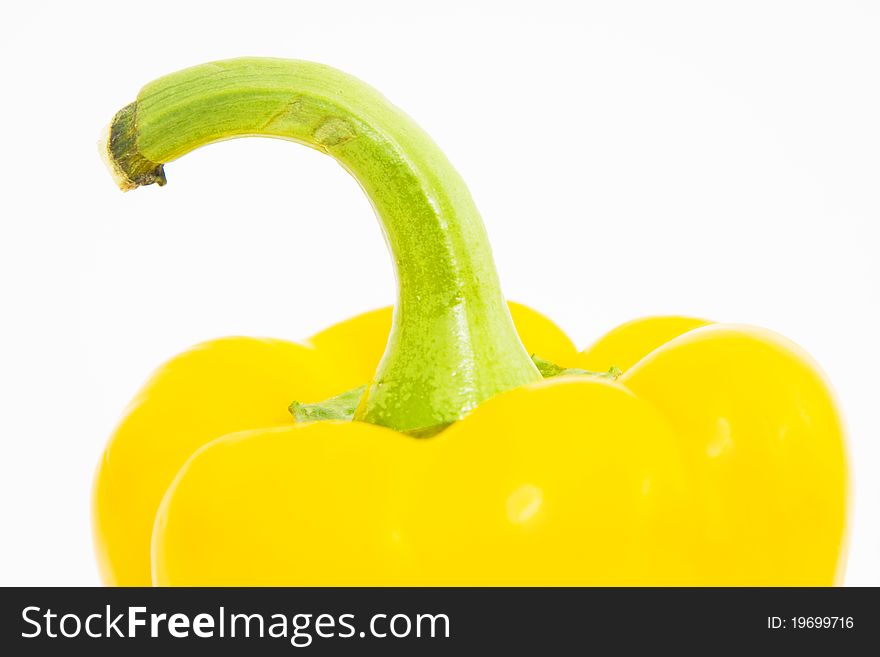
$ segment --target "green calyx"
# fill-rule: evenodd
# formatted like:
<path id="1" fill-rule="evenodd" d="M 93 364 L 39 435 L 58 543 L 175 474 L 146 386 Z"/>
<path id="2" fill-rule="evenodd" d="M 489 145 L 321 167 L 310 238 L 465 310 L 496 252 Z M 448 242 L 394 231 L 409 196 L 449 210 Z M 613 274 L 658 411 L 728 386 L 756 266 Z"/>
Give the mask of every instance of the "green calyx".
<path id="1" fill-rule="evenodd" d="M 549 378 L 559 376 L 573 375 L 578 376 L 590 376 L 615 380 L 622 374 L 622 370 L 614 366 L 610 367 L 606 372 L 598 372 L 577 368 L 564 368 L 556 364 L 541 358 L 533 354 L 531 358 L 541 374 L 543 378 Z"/>
<path id="2" fill-rule="evenodd" d="M 295 401 L 290 405 L 289 410 L 295 422 L 301 424 L 327 420 L 350 421 L 355 419 L 356 411 L 367 386 L 360 386 L 323 401 L 312 403 L 303 403 Z M 550 361 L 540 358 L 533 354 L 531 358 L 544 379 L 562 376 L 582 376 L 616 380 L 623 372 L 613 365 L 607 372 L 597 372 L 576 368 L 564 368 Z M 415 437 L 428 437 L 440 432 L 452 423 L 446 423 L 435 427 L 426 427 L 406 432 Z"/>
<path id="3" fill-rule="evenodd" d="M 320 402 L 312 403 L 304 403 L 295 401 L 289 406 L 289 410 L 295 422 L 299 424 L 311 423 L 317 421 L 336 420 L 349 421 L 353 420 L 359 403 L 367 387 L 363 385 Z"/>
<path id="4" fill-rule="evenodd" d="M 200 65 L 159 79 L 142 88 L 136 101 L 118 112 L 110 128 L 104 155 L 121 189 L 165 182 L 164 165 L 203 145 L 239 136 L 270 136 L 299 142 L 334 157 L 359 183 L 372 202 L 393 258 L 398 287 L 392 330 L 382 359 L 357 408 L 355 419 L 414 433 L 453 422 L 492 395 L 542 378 L 519 339 L 501 292 L 483 222 L 463 181 L 433 141 L 413 121 L 369 86 L 335 69 L 310 62 L 261 58 L 245 58 Z"/>

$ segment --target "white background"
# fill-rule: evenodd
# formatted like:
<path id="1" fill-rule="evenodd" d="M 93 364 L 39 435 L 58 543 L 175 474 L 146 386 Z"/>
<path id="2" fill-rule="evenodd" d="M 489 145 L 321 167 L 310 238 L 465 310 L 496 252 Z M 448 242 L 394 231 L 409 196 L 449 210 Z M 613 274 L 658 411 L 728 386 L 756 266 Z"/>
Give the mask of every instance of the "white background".
<path id="1" fill-rule="evenodd" d="M 208 147 L 166 167 L 169 186 L 118 193 L 94 147 L 102 126 L 150 80 L 188 65 L 245 54 L 311 59 L 334 65 L 370 82 L 417 120 L 435 138 L 469 183 L 488 226 L 506 294 L 550 314 L 582 347 L 619 322 L 650 313 L 682 313 L 767 326 L 797 340 L 823 364 L 837 388 L 849 425 L 855 500 L 848 584 L 880 584 L 880 384 L 880 263 L 880 4 L 869 2 L 466 2 L 245 2 L 24 3 L 3 9 L 0 189 L 0 407 L 2 411 L 0 585 L 97 584 L 89 526 L 89 492 L 94 465 L 119 413 L 152 367 L 193 343 L 227 333 L 302 338 L 339 319 L 393 301 L 393 280 L 379 229 L 357 185 L 329 158 L 286 142 L 244 139 Z"/>

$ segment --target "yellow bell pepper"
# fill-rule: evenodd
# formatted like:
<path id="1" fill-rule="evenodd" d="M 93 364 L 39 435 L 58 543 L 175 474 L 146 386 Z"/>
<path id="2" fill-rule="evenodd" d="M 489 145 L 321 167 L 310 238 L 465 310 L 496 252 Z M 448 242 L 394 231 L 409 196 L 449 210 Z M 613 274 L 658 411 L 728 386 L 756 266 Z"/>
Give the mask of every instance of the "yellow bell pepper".
<path id="1" fill-rule="evenodd" d="M 103 581 L 117 585 L 587 585 L 599 584 L 828 585 L 838 582 L 844 565 L 848 477 L 841 422 L 828 382 L 811 358 L 788 340 L 763 329 L 680 317 L 650 317 L 621 326 L 581 353 L 555 324 L 529 308 L 504 302 L 481 219 L 463 182 L 434 143 L 407 117 L 371 88 L 332 68 L 304 62 L 240 58 L 194 67 L 154 81 L 113 118 L 104 150 L 112 172 L 123 189 L 165 181 L 163 165 L 202 145 L 236 136 L 261 135 L 295 140 L 333 156 L 356 178 L 373 203 L 394 260 L 399 289 L 396 305 L 345 321 L 303 342 L 230 337 L 198 345 L 160 367 L 130 405 L 99 463 L 94 492 L 94 532 Z"/>

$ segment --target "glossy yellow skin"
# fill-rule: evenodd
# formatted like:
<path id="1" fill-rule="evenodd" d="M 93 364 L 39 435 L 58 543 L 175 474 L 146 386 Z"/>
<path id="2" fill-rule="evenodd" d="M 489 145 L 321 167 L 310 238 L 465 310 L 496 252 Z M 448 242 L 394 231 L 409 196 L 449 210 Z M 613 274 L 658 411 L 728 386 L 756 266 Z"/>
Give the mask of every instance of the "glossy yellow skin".
<path id="1" fill-rule="evenodd" d="M 287 406 L 293 401 L 316 402 L 368 382 L 375 371 L 390 332 L 392 311 L 389 306 L 357 316 L 325 330 L 301 344 L 280 340 L 238 337 L 213 340 L 199 345 L 165 363 L 149 380 L 127 408 L 98 465 L 93 494 L 93 532 L 101 578 L 107 585 L 150 586 L 150 538 L 157 507 L 182 464 L 201 446 L 228 433 L 256 428 L 289 427 L 293 422 Z M 573 359 L 577 350 L 565 334 L 541 314 L 515 303 L 510 303 L 511 315 L 526 346 L 560 359 Z"/>
<path id="2" fill-rule="evenodd" d="M 422 440 L 363 423 L 320 423 L 290 428 L 233 434 L 210 444 L 190 460 L 163 501 L 153 537 L 154 582 L 159 585 L 562 585 L 672 583 L 691 580 L 691 563 L 684 555 L 694 545 L 685 481 L 672 432 L 654 409 L 615 383 L 570 378 L 540 383 L 496 396 L 439 436 Z M 575 412 L 596 416 L 583 430 L 573 430 L 571 419 Z M 592 430 L 608 439 L 589 440 Z"/>
<path id="3" fill-rule="evenodd" d="M 642 398 L 651 400 L 678 433 L 699 516 L 702 520 L 701 546 L 718 567 L 712 570 L 711 583 L 725 585 L 829 585 L 842 577 L 847 507 L 847 476 L 842 423 L 827 381 L 810 357 L 793 343 L 769 331 L 753 327 L 718 324 L 694 330 L 658 348 L 622 376 L 619 382 Z"/>
<path id="4" fill-rule="evenodd" d="M 709 321 L 695 318 L 678 316 L 651 316 L 627 322 L 608 332 L 586 349 L 575 357 L 573 366 L 591 371 L 606 372 L 612 366 L 624 371 L 628 370 L 650 352 L 682 334 L 693 329 L 708 325 Z"/>
<path id="5" fill-rule="evenodd" d="M 388 309 L 359 316 L 313 337 L 307 345 L 237 339 L 208 343 L 201 355 L 183 354 L 162 369 L 130 408 L 99 469 L 95 499 L 96 544 L 107 584 L 149 584 L 168 585 L 546 585 L 638 584 L 829 585 L 836 582 L 843 564 L 847 482 L 841 422 L 828 386 L 817 367 L 798 347 L 769 331 L 682 318 L 652 318 L 625 325 L 580 354 L 557 327 L 535 312 L 512 304 L 514 320 L 527 349 L 560 365 L 598 369 L 631 364 L 617 382 L 581 377 L 560 377 L 498 395 L 434 438 L 418 439 L 364 423 L 318 423 L 293 427 L 285 409 L 291 399 L 318 400 L 359 384 L 374 371 L 391 323 Z"/>

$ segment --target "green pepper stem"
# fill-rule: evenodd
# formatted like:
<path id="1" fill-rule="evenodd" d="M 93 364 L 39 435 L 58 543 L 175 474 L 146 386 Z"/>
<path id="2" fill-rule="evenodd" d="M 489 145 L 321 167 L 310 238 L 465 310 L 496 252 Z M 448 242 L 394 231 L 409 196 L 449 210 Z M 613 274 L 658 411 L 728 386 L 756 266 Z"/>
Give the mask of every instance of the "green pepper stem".
<path id="1" fill-rule="evenodd" d="M 111 170 L 122 190 L 165 181 L 163 165 L 201 146 L 233 137 L 266 136 L 293 140 L 331 155 L 357 180 L 373 204 L 393 258 L 398 287 L 393 324 L 386 350 L 355 418 L 407 432 L 451 423 L 494 394 L 540 379 L 540 375 L 520 341 L 502 295 L 485 228 L 466 185 L 434 142 L 408 117 L 372 88 L 333 68 L 309 62 L 260 58 L 243 58 L 200 65 L 158 79 L 141 89 L 136 101 L 118 112 L 110 127 L 106 150 Z"/>

